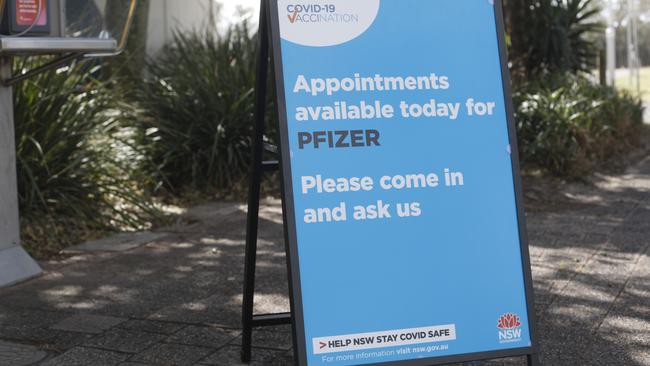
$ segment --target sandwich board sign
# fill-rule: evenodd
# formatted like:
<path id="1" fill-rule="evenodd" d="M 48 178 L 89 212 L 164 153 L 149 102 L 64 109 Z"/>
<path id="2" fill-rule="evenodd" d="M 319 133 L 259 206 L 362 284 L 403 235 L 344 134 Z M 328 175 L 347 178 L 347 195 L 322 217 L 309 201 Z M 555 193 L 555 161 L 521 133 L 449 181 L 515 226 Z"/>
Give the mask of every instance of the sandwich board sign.
<path id="1" fill-rule="evenodd" d="M 536 352 L 532 290 L 508 72 L 506 61 L 500 0 L 268 0 L 268 11 L 280 126 L 286 230 L 289 260 L 296 360 L 298 365 L 427 365 L 520 355 L 534 356 Z"/>

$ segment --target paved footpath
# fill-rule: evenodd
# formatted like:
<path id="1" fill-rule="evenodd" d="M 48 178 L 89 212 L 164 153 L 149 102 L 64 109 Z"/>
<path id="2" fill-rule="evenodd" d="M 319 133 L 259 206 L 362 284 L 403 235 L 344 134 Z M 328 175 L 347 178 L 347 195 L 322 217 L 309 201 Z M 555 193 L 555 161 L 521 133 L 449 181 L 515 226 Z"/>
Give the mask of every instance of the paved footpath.
<path id="1" fill-rule="evenodd" d="M 119 365 L 238 365 L 240 314 L 245 216 L 243 205 L 218 203 L 194 208 L 185 217 L 184 222 L 150 237 L 153 242 L 121 252 L 88 252 L 45 263 L 46 275 L 18 286 L 0 291 L 0 365 L 86 366 Z M 553 197 L 530 201 L 528 217 L 543 365 L 650 365 L 650 160 L 649 156 L 622 175 L 596 177 L 593 186 L 571 185 L 554 192 Z M 288 307 L 280 209 L 278 201 L 270 200 L 263 205 L 256 310 L 260 312 L 286 311 Z M 276 327 L 255 332 L 254 365 L 288 365 L 291 360 L 291 336 L 287 327 Z M 525 364 L 521 358 L 473 365 Z M 105 241 L 96 247 L 106 249 Z"/>

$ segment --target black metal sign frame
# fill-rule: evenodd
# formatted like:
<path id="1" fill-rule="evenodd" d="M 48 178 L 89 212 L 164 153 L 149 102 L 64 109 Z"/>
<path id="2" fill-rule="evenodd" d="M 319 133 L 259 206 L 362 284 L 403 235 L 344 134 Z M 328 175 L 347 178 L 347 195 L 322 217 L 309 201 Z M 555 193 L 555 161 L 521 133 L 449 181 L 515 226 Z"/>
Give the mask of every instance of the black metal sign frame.
<path id="1" fill-rule="evenodd" d="M 280 38 L 278 0 L 261 0 L 258 45 L 255 120 L 248 206 L 248 214 L 242 315 L 243 325 L 242 362 L 250 362 L 251 358 L 253 328 L 291 323 L 292 327 L 295 365 L 307 366 L 307 344 L 305 336 L 296 226 L 296 216 L 294 210 L 293 192 L 285 95 Z M 290 313 L 254 315 L 253 311 L 260 189 L 262 173 L 281 169 L 282 183 L 282 199 L 291 311 Z M 505 40 L 502 0 L 495 0 L 497 34 L 510 143 L 512 150 L 512 169 L 515 190 L 522 266 L 524 277 L 528 320 L 532 345 L 527 347 L 385 363 L 377 363 L 372 365 L 428 366 L 520 356 L 526 356 L 528 366 L 539 366 L 538 345 L 531 270 L 527 235 L 514 114 Z M 266 103 L 269 59 L 277 96 L 276 109 L 280 134 L 280 152 L 279 161 L 263 161 L 265 146 L 263 141 L 266 112 Z"/>

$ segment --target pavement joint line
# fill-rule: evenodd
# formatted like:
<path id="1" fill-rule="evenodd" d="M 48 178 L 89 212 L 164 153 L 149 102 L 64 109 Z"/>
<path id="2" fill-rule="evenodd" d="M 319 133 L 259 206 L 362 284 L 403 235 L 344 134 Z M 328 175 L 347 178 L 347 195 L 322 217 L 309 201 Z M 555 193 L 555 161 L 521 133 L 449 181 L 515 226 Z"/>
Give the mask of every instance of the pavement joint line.
<path id="1" fill-rule="evenodd" d="M 124 361 L 129 361 L 136 356 L 148 351 L 149 350 L 153 347 L 160 344 L 162 342 L 155 342 L 146 347 L 139 352 L 134 354 L 130 354 L 130 356 Z"/>
<path id="2" fill-rule="evenodd" d="M 198 360 L 195 365 L 201 366 L 202 365 L 208 365 L 203 363 L 206 360 L 222 350 L 223 348 L 227 346 L 228 345 L 226 345 L 214 350 L 214 352 L 210 353 L 204 357 Z"/>
<path id="3" fill-rule="evenodd" d="M 21 306 L 5 305 L 3 304 L 2 306 L 11 310 L 18 311 L 24 310 L 33 311 L 38 311 L 46 313 L 55 314 L 59 314 L 67 317 L 74 316 L 85 315 L 100 316 L 120 318 L 122 317 L 119 314 L 115 315 L 108 313 L 93 313 L 95 312 L 81 313 L 76 311 L 65 309 L 57 309 L 56 311 L 45 309 L 39 307 L 27 306 Z M 128 320 L 124 322 L 111 327 L 111 329 L 118 327 L 129 320 L 136 320 L 145 321 L 160 322 L 172 324 L 187 325 L 203 325 L 203 323 L 188 323 L 165 320 L 161 320 L 141 318 L 123 318 Z"/>
<path id="4" fill-rule="evenodd" d="M 113 329 L 118 329 L 128 331 L 136 331 L 149 334 L 162 335 L 169 336 L 181 331 L 185 329 L 192 324 L 188 324 L 176 322 L 164 322 L 167 324 L 171 324 L 180 325 L 180 328 L 168 334 L 145 329 L 134 329 L 121 327 L 119 326 L 131 320 L 143 321 L 150 322 L 157 322 L 159 321 L 145 320 L 141 319 L 129 318 L 126 322 L 116 325 Z"/>
<path id="5" fill-rule="evenodd" d="M 546 315 L 550 309 L 555 303 L 558 298 L 563 294 L 566 289 L 573 281 L 578 275 L 582 274 L 585 267 L 597 256 L 604 245 L 609 242 L 609 238 L 605 243 L 601 244 L 600 248 L 595 249 L 591 255 L 574 270 L 565 270 L 572 274 L 564 282 L 564 286 L 561 287 L 557 293 L 552 292 L 555 288 L 555 284 L 552 284 L 548 290 L 551 295 L 551 299 L 544 309 L 541 315 Z"/>
<path id="6" fill-rule="evenodd" d="M 173 342 L 168 340 L 172 335 L 176 334 L 190 326 L 198 326 L 194 324 L 188 324 L 177 322 L 167 322 L 169 323 L 180 324 L 184 324 L 185 326 L 170 334 L 166 335 L 165 339 L 154 343 L 150 345 L 141 351 L 135 354 L 131 354 L 134 356 L 141 353 L 145 352 L 155 346 L 161 344 L 166 344 L 186 346 L 197 347 L 201 347 L 215 350 L 216 351 L 209 354 L 211 355 L 227 346 L 231 345 L 231 343 L 241 335 L 241 333 L 233 337 L 229 340 L 219 347 L 212 347 L 198 346 L 194 344 L 190 344 L 177 342 Z M 219 328 L 225 330 L 232 330 L 230 329 Z M 238 327 L 236 330 L 242 331 Z M 141 320 L 139 319 L 133 319 L 136 320 Z M 210 327 L 208 326 L 202 326 L 205 327 Z M 158 333 L 152 333 L 155 334 L 160 334 Z"/>
<path id="7" fill-rule="evenodd" d="M 129 361 L 139 355 L 148 351 L 154 347 L 155 346 L 160 344 L 160 342 L 154 342 L 154 343 L 143 349 L 139 352 L 135 354 L 131 354 L 127 359 L 126 361 Z"/>
<path id="8" fill-rule="evenodd" d="M 197 347 L 195 346 L 210 348 L 222 348 L 227 345 L 231 344 L 231 342 L 235 341 L 242 334 L 239 334 L 235 336 L 230 338 L 220 347 L 208 347 L 201 345 L 194 344 L 188 343 L 184 343 L 181 341 L 171 341 L 168 339 L 163 340 L 158 343 L 170 344 L 186 346 L 192 346 Z"/>
<path id="9" fill-rule="evenodd" d="M 37 348 L 49 353 L 54 353 L 58 355 L 63 353 L 68 350 L 62 350 L 58 348 L 53 347 L 46 343 L 42 341 L 29 340 L 25 339 L 20 339 L 9 337 L 0 337 L 0 340 L 9 342 L 22 344 L 25 345 L 37 347 Z M 45 348 L 42 346 L 46 346 L 46 345 L 50 347 Z"/>
<path id="10" fill-rule="evenodd" d="M 255 349 L 259 349 L 271 351 L 281 351 L 286 352 L 292 349 L 293 345 L 292 347 L 288 349 L 280 348 L 276 348 L 267 346 L 259 345 L 254 345 L 253 348 Z M 243 345 L 229 343 L 223 347 L 228 346 L 232 347 L 241 348 L 242 346 Z"/>
<path id="11" fill-rule="evenodd" d="M 109 352 L 118 353 L 124 355 L 135 355 L 132 353 L 116 350 L 102 347 L 93 345 L 89 345 L 89 344 L 84 343 L 75 347 L 69 348 L 71 349 L 66 350 L 66 352 L 75 348 L 79 347 L 80 348 L 85 348 L 99 350 Z"/>
<path id="12" fill-rule="evenodd" d="M 195 364 L 199 365 L 202 365 L 202 362 L 207 359 L 211 357 L 217 353 L 228 347 L 232 347 L 232 344 L 230 343 L 226 343 L 221 346 L 217 348 L 214 348 L 214 352 L 211 353 L 207 355 L 201 359 Z M 253 347 L 253 349 L 258 348 L 260 347 Z"/>
<path id="13" fill-rule="evenodd" d="M 237 327 L 229 326 L 225 324 L 210 323 L 204 322 L 186 322 L 172 321 L 161 319 L 151 318 L 127 318 L 130 320 L 138 320 L 147 321 L 160 322 L 164 322 L 172 324 L 177 324 L 189 326 L 203 326 L 216 327 L 228 330 L 234 330 L 241 329 L 241 327 Z M 214 294 L 209 297 L 217 296 L 219 294 Z M 153 313 L 154 315 L 157 311 Z"/>
<path id="14" fill-rule="evenodd" d="M 158 345 L 165 344 L 185 346 L 196 347 L 208 349 L 213 350 L 209 355 L 212 355 L 217 352 L 224 347 L 228 345 L 228 343 L 224 344 L 222 347 L 216 348 L 201 346 L 185 344 L 181 344 L 170 342 L 166 342 L 166 339 L 159 342 L 155 342 L 143 349 L 139 352 L 135 353 L 128 353 L 129 357 L 124 361 L 129 362 L 135 357 L 139 355 L 148 351 L 154 347 Z M 197 364 L 202 363 L 200 362 L 209 356 L 206 356 L 197 362 Z M 170 334 L 165 338 L 170 338 L 171 336 Z M 173 333 L 174 334 L 177 332 Z"/>
<path id="15" fill-rule="evenodd" d="M 27 346 L 31 346 L 38 347 L 42 346 L 42 344 L 44 343 L 35 341 L 23 339 L 19 339 L 8 337 L 0 337 L 0 340 L 12 343 L 15 343 Z"/>
<path id="16" fill-rule="evenodd" d="M 151 322 L 155 322 L 169 324 L 181 325 L 188 326 L 193 325 L 197 325 L 197 323 L 190 323 L 186 322 L 169 320 L 165 319 L 156 319 L 137 317 L 129 317 L 128 320 L 140 321 Z"/>
<path id="17" fill-rule="evenodd" d="M 604 316 L 598 324 L 593 331 L 594 334 L 598 332 L 610 314 L 613 309 L 616 305 L 621 296 L 625 291 L 629 284 L 635 271 L 639 265 L 643 256 L 650 252 L 650 244 L 648 244 L 641 252 L 636 255 L 636 259 L 632 268 L 629 272 L 624 283 L 621 287 L 614 300 L 610 303 L 606 312 Z"/>
<path id="18" fill-rule="evenodd" d="M 184 328 L 179 328 L 178 330 L 168 334 L 158 332 L 147 330 L 122 328 L 116 328 L 118 329 L 126 331 L 131 331 L 131 330 L 139 332 L 144 333 L 155 335 L 159 335 L 168 336 L 173 335 L 182 330 L 186 328 L 187 327 L 182 327 Z"/>

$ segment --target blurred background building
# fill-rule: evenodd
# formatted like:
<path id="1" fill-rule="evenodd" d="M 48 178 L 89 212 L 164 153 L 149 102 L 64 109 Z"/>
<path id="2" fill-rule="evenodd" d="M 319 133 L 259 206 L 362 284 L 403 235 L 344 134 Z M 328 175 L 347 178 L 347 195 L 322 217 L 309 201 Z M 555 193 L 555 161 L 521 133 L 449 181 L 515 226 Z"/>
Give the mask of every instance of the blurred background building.
<path id="1" fill-rule="evenodd" d="M 212 28 L 216 32 L 224 31 L 229 26 L 248 18 L 256 24 L 260 0 L 229 0 L 223 1 L 207 0 L 180 1 L 176 0 L 150 0 L 147 36 L 147 55 L 153 56 L 167 43 L 172 40 L 173 31 L 190 31 L 205 27 Z"/>

